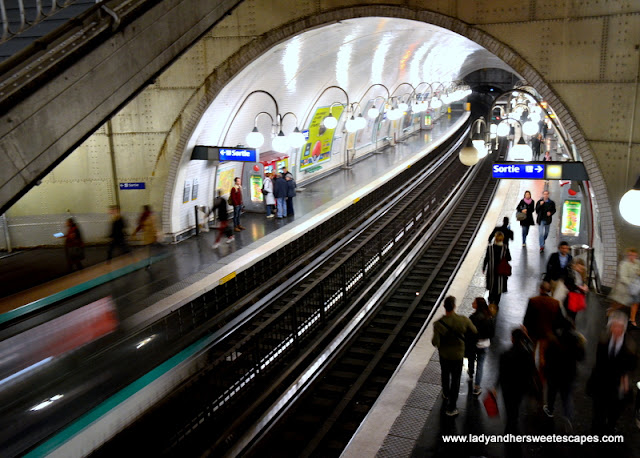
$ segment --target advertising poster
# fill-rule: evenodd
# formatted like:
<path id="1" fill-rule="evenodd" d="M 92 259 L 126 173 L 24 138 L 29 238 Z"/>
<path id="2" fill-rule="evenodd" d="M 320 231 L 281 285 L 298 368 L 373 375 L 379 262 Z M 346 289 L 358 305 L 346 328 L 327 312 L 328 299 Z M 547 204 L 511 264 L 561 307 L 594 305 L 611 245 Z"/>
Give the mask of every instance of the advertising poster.
<path id="1" fill-rule="evenodd" d="M 233 186 L 233 182 L 235 170 L 235 168 L 231 168 L 229 169 L 220 171 L 218 178 L 218 187 L 222 192 L 223 196 L 224 195 L 228 194 Z"/>
<path id="2" fill-rule="evenodd" d="M 562 222 L 561 231 L 562 234 L 568 236 L 578 236 L 581 222 L 581 201 L 565 200 L 563 204 Z"/>
<path id="3" fill-rule="evenodd" d="M 251 202 L 263 202 L 263 195 L 261 191 L 263 183 L 262 177 L 258 175 L 251 175 L 250 180 L 250 186 Z"/>
<path id="4" fill-rule="evenodd" d="M 187 203 L 190 201 L 191 189 L 191 180 L 185 180 L 183 192 L 183 203 Z"/>
<path id="5" fill-rule="evenodd" d="M 331 155 L 331 151 L 335 129 L 326 129 L 321 121 L 330 114 L 330 107 L 317 108 L 308 128 L 309 134 L 309 138 L 306 144 L 302 148 L 302 152 L 300 160 L 300 170 L 308 169 L 321 163 L 330 160 Z M 334 117 L 339 120 L 343 110 L 343 106 L 336 106 L 331 111 Z"/>
<path id="6" fill-rule="evenodd" d="M 193 180 L 191 196 L 191 200 L 196 200 L 198 196 L 199 184 L 198 180 L 199 179 L 195 178 Z"/>

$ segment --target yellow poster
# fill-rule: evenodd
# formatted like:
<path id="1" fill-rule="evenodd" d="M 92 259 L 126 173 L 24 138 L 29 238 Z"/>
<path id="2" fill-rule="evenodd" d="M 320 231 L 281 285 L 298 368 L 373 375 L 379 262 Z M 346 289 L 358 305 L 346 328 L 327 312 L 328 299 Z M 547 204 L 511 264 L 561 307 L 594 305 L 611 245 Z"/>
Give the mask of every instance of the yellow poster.
<path id="1" fill-rule="evenodd" d="M 231 169 L 220 171 L 218 179 L 218 184 L 217 188 L 221 190 L 223 195 L 229 194 L 233 186 L 233 182 L 235 170 L 235 168 L 231 168 Z"/>
<path id="2" fill-rule="evenodd" d="M 330 113 L 329 107 L 317 108 L 308 128 L 309 134 L 309 138 L 307 142 L 303 147 L 303 152 L 300 159 L 300 170 L 314 166 L 331 159 L 331 150 L 335 129 L 326 129 L 322 122 Z M 337 106 L 330 111 L 335 118 L 339 119 L 345 107 Z"/>

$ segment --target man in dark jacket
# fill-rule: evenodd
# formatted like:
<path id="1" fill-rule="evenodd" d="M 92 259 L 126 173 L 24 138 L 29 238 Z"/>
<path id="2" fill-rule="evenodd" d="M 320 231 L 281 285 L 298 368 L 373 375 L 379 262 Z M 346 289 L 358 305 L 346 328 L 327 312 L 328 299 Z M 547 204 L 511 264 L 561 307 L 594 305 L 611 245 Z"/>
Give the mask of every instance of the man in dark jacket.
<path id="1" fill-rule="evenodd" d="M 108 249 L 107 258 L 107 264 L 111 261 L 113 253 L 115 247 L 121 247 L 124 253 L 130 253 L 131 251 L 126 240 L 125 230 L 126 224 L 120 213 L 120 208 L 117 204 L 110 207 L 110 213 L 112 217 L 112 225 L 110 237 L 111 241 Z"/>
<path id="2" fill-rule="evenodd" d="M 529 299 L 523 323 L 528 333 L 528 335 L 539 352 L 539 370 L 543 374 L 545 360 L 544 358 L 550 337 L 552 337 L 554 325 L 556 325 L 561 314 L 560 309 L 560 304 L 557 300 L 550 296 L 550 284 L 545 281 L 540 284 L 539 295 Z"/>
<path id="3" fill-rule="evenodd" d="M 434 335 L 431 342 L 438 349 L 441 369 L 441 379 L 446 409 L 445 413 L 449 416 L 455 416 L 459 413 L 456 407 L 465 350 L 465 337 L 467 333 L 477 334 L 477 330 L 469 318 L 454 313 L 455 305 L 455 297 L 449 296 L 444 300 L 445 316 L 434 323 Z"/>
<path id="4" fill-rule="evenodd" d="M 557 252 L 551 255 L 547 263 L 545 281 L 549 281 L 551 284 L 551 292 L 554 293 L 559 281 L 563 281 L 567 278 L 570 264 L 571 266 L 572 257 L 569 253 L 570 249 L 569 245 L 565 240 L 559 244 Z"/>
<path id="5" fill-rule="evenodd" d="M 488 242 L 491 243 L 494 237 L 497 232 L 501 232 L 504 236 L 504 244 L 508 246 L 510 240 L 514 240 L 514 233 L 509 228 L 509 218 L 504 216 L 502 226 L 498 226 L 494 228 L 489 237 Z"/>
<path id="6" fill-rule="evenodd" d="M 286 181 L 279 172 L 274 179 L 274 196 L 276 200 L 277 208 L 277 218 L 280 219 L 287 216 L 287 205 L 286 201 L 288 192 L 288 186 Z"/>
<path id="7" fill-rule="evenodd" d="M 555 202 L 550 199 L 549 195 L 549 191 L 543 191 L 543 197 L 536 204 L 537 221 L 536 221 L 539 226 L 539 237 L 540 253 L 544 252 L 545 242 L 549 233 L 549 227 L 552 221 L 552 215 L 556 213 L 556 209 Z"/>
<path id="8" fill-rule="evenodd" d="M 293 199 L 296 194 L 296 184 L 292 177 L 292 176 L 289 172 L 285 177 L 287 185 L 287 200 L 286 198 L 287 209 L 286 216 L 294 216 Z"/>

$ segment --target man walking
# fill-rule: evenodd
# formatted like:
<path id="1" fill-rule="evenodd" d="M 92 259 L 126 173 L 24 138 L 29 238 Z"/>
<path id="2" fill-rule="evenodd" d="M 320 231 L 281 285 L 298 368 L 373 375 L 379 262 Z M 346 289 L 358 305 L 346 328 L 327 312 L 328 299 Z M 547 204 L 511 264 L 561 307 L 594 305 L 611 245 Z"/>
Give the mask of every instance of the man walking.
<path id="1" fill-rule="evenodd" d="M 239 232 L 245 228 L 240 225 L 240 218 L 242 210 L 243 205 L 243 201 L 241 183 L 241 179 L 238 177 L 234 177 L 234 185 L 231 190 L 229 202 L 233 207 L 234 212 L 233 217 L 234 231 Z"/>
<path id="2" fill-rule="evenodd" d="M 545 280 L 550 282 L 551 286 L 551 294 L 555 292 L 557 285 L 559 281 L 565 281 L 568 275 L 568 270 L 572 260 L 571 254 L 569 254 L 570 250 L 570 246 L 566 241 L 562 241 L 558 247 L 558 251 L 551 255 L 547 263 Z"/>
<path id="3" fill-rule="evenodd" d="M 555 214 L 556 210 L 555 202 L 550 199 L 549 195 L 549 191 L 544 191 L 543 196 L 536 204 L 537 223 L 539 226 L 539 237 L 540 253 L 544 252 L 545 242 L 549 233 L 549 227 L 552 221 L 552 215 Z"/>
<path id="4" fill-rule="evenodd" d="M 442 388 L 445 401 L 446 415 L 455 417 L 459 413 L 456 407 L 465 350 L 465 337 L 467 333 L 477 334 L 477 330 L 469 318 L 454 313 L 455 305 L 455 297 L 449 296 L 444 300 L 445 316 L 434 323 L 434 335 L 431 343 L 438 349 L 440 358 Z"/>

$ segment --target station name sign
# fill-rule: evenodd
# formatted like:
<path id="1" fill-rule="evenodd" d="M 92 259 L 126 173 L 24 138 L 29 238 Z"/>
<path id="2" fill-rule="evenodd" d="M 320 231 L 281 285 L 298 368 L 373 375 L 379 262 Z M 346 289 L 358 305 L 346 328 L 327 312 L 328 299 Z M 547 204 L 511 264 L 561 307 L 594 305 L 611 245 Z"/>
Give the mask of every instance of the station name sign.
<path id="1" fill-rule="evenodd" d="M 229 161 L 256 162 L 257 158 L 256 149 L 252 148 L 223 147 L 219 146 L 204 146 L 198 145 L 194 147 L 191 158 L 193 160 Z"/>
<path id="2" fill-rule="evenodd" d="M 495 162 L 492 167 L 492 175 L 494 178 L 507 179 L 533 179 L 585 181 L 589 180 L 587 173 L 582 162 L 571 162 L 547 161 L 545 162 L 534 162 L 530 163 L 520 162 Z"/>

